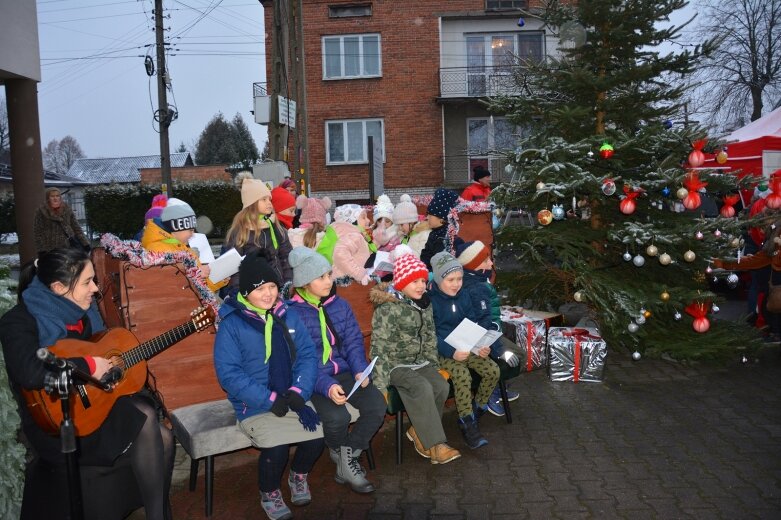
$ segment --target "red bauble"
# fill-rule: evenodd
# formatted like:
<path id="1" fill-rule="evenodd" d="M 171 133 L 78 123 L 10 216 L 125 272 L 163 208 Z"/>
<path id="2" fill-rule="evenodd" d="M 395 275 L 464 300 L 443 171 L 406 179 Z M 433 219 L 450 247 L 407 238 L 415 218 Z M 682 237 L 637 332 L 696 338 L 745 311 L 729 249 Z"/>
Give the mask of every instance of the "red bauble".
<path id="1" fill-rule="evenodd" d="M 700 150 L 696 149 L 689 154 L 688 161 L 691 166 L 696 168 L 701 166 L 704 164 L 705 158 L 704 153 Z"/>
<path id="2" fill-rule="evenodd" d="M 766 207 L 772 209 L 776 209 L 781 208 L 781 194 L 772 193 L 765 198 Z"/>
<path id="3" fill-rule="evenodd" d="M 633 213 L 636 208 L 636 203 L 633 198 L 626 198 L 621 201 L 619 206 L 621 212 L 628 215 Z"/>
<path id="4" fill-rule="evenodd" d="M 728 218 L 734 217 L 736 212 L 735 213 L 735 209 L 733 206 L 723 205 L 720 211 L 720 215 L 723 217 Z"/>
<path id="5" fill-rule="evenodd" d="M 701 197 L 699 193 L 690 191 L 687 195 L 683 200 L 683 204 L 688 210 L 693 210 L 697 208 L 701 205 Z"/>
<path id="6" fill-rule="evenodd" d="M 692 326 L 695 331 L 699 333 L 703 333 L 709 330 L 710 324 L 709 320 L 705 317 L 700 317 L 693 320 Z"/>

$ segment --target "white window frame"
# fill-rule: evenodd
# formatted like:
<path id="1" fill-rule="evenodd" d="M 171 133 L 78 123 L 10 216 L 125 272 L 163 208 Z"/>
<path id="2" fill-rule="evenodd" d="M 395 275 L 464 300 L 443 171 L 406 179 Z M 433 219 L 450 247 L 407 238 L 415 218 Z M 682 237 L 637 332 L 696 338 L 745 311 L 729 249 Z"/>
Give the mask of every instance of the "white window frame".
<path id="1" fill-rule="evenodd" d="M 373 78 L 382 77 L 382 41 L 380 33 L 364 33 L 359 34 L 349 34 L 322 36 L 321 41 L 322 65 L 322 79 L 328 81 L 336 80 Z M 345 74 L 344 45 L 344 39 L 350 37 L 359 37 L 360 69 L 360 74 L 349 76 Z M 339 38 L 340 55 L 340 76 L 326 76 L 326 41 Z M 378 70 L 377 74 L 365 74 L 364 49 L 364 38 L 368 36 L 376 36 L 378 49 Z"/>
<path id="2" fill-rule="evenodd" d="M 357 119 L 351 119 L 325 120 L 325 150 L 326 166 L 357 164 L 368 164 L 368 144 L 366 126 L 367 122 L 379 122 L 381 131 L 381 142 L 383 158 L 383 164 L 386 160 L 385 143 L 385 139 L 384 135 L 385 131 L 384 119 L 380 118 L 361 118 Z M 342 123 L 343 140 L 344 146 L 343 153 L 343 157 L 348 158 L 349 145 L 345 129 L 347 123 L 362 122 L 362 145 L 363 159 L 357 160 L 331 161 L 330 136 L 329 124 Z"/>

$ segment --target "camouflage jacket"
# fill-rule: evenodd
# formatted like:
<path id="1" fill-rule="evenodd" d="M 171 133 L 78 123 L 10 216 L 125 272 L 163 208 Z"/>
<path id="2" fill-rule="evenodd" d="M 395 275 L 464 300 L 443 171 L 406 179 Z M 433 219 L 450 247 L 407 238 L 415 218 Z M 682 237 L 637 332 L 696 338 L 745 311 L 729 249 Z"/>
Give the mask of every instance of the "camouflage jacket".
<path id="1" fill-rule="evenodd" d="M 389 284 L 383 283 L 374 287 L 370 293 L 370 299 L 375 308 L 372 321 L 371 356 L 378 356 L 373 375 L 374 385 L 383 392 L 387 391 L 391 371 L 400 365 L 412 365 L 426 362 L 434 368 L 438 368 L 437 344 L 436 331 L 434 324 L 432 307 L 428 304 L 425 309 L 419 308 L 409 299 L 392 290 L 388 291 Z"/>

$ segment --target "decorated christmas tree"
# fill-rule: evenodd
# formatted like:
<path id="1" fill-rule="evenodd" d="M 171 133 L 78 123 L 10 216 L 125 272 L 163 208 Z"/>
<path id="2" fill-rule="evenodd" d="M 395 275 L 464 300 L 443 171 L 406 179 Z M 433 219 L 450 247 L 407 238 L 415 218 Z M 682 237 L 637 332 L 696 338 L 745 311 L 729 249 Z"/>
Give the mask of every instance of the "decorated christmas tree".
<path id="1" fill-rule="evenodd" d="M 515 151 L 508 156 L 507 171 L 514 179 L 494 190 L 493 198 L 504 208 L 527 210 L 538 221 L 532 226 L 506 226 L 499 234 L 499 246 L 517 257 L 518 270 L 501 274 L 499 288 L 509 291 L 512 301 L 529 302 L 538 308 L 556 309 L 560 304 L 577 300 L 588 306 L 609 346 L 654 356 L 666 354 L 680 359 L 728 357 L 756 336 L 745 324 L 715 319 L 720 298 L 711 291 L 716 275 L 709 262 L 713 257 L 736 256 L 741 246 L 741 224 L 733 215 L 738 185 L 737 177 L 702 168 L 704 151 L 716 152 L 718 143 L 708 142 L 704 130 L 676 120 L 684 91 L 673 82 L 691 72 L 702 55 L 713 51 L 713 42 L 678 52 L 661 53 L 656 46 L 676 38 L 680 28 L 659 28 L 672 12 L 686 5 L 682 0 L 650 1 L 582 0 L 573 5 L 549 1 L 540 15 L 548 28 L 561 37 L 560 54 L 542 64 L 522 63 L 515 77 L 522 94 L 492 99 L 490 110 L 505 115 L 525 132 Z M 709 215 L 702 203 L 710 199 L 721 205 L 721 214 Z M 732 286 L 738 282 L 734 273 L 717 273 Z"/>

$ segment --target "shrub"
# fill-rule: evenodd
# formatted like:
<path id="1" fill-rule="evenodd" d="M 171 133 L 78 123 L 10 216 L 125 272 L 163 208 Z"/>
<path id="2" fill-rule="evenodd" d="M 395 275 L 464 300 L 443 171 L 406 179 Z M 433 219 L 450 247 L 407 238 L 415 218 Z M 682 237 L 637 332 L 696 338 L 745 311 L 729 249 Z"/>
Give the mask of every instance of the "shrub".
<path id="1" fill-rule="evenodd" d="M 0 237 L 7 234 L 17 232 L 16 226 L 15 205 L 13 194 L 10 192 L 0 193 Z"/>
<path id="2" fill-rule="evenodd" d="M 161 191 L 159 185 L 114 185 L 86 188 L 84 198 L 88 224 L 93 233 L 112 233 L 124 239 L 133 238 L 143 226 L 143 218 L 150 206 L 152 198 Z M 213 230 L 209 233 L 210 237 L 224 237 L 234 216 L 241 208 L 240 193 L 231 183 L 218 181 L 206 181 L 189 183 L 174 183 L 174 196 L 190 204 L 197 216 L 208 216 L 214 225 Z"/>

